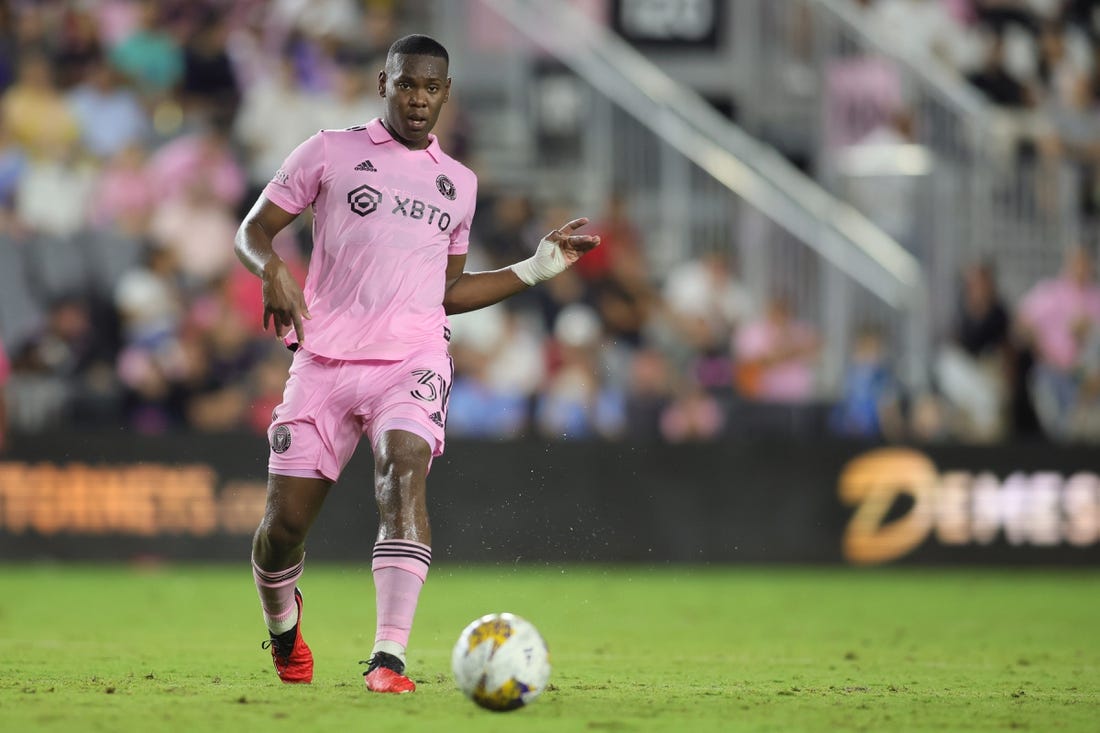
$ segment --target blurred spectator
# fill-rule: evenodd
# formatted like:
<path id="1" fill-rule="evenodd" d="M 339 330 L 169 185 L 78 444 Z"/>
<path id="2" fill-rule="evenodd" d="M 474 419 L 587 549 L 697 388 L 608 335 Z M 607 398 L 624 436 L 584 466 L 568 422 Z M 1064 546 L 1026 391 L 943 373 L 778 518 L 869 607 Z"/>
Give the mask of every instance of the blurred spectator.
<path id="1" fill-rule="evenodd" d="M 592 309 L 579 303 L 563 308 L 555 321 L 553 347 L 557 360 L 537 401 L 535 411 L 535 422 L 539 433 L 547 437 L 573 440 L 598 437 L 613 438 L 620 436 L 625 428 L 626 401 L 624 392 L 614 387 L 605 380 L 599 357 L 599 351 L 603 336 L 600 320 Z"/>
<path id="2" fill-rule="evenodd" d="M 940 350 L 935 363 L 935 372 L 941 391 L 960 418 L 954 428 L 963 440 L 990 441 L 1003 437 L 1006 426 L 1006 409 L 1009 397 L 1011 357 L 1009 316 L 998 291 L 992 267 L 983 263 L 970 266 L 963 274 L 961 297 L 949 341 Z"/>
<path id="3" fill-rule="evenodd" d="M 589 229 L 601 239 L 600 246 L 577 262 L 575 269 L 587 282 L 596 283 L 614 278 L 617 269 L 625 261 L 636 261 L 644 256 L 640 234 L 629 211 L 627 199 L 621 191 L 613 191 L 608 199 L 603 216 L 589 224 Z"/>
<path id="4" fill-rule="evenodd" d="M 52 69 L 47 58 L 39 53 L 26 53 L 21 57 L 16 83 L 7 89 L 0 98 L 0 110 L 5 126 L 14 140 L 33 158 L 53 155 L 58 149 L 67 150 L 79 139 L 80 126 L 55 83 Z"/>
<path id="5" fill-rule="evenodd" d="M 229 277 L 211 282 L 204 293 L 194 300 L 188 313 L 184 339 L 191 361 L 185 382 L 186 416 L 188 425 L 199 430 L 217 432 L 242 427 L 247 424 L 250 395 L 247 382 L 254 368 L 264 357 L 267 345 L 253 338 L 253 329 L 234 307 Z"/>
<path id="6" fill-rule="evenodd" d="M 23 224 L 41 233 L 65 237 L 73 235 L 84 227 L 88 219 L 95 185 L 95 170 L 87 163 L 79 160 L 74 145 L 59 145 L 30 163 L 20 181 L 16 194 L 16 211 Z"/>
<path id="7" fill-rule="evenodd" d="M 660 417 L 660 429 L 662 438 L 668 443 L 701 442 L 714 440 L 721 434 L 725 424 L 725 414 L 717 399 L 693 378 L 688 377 L 676 392 L 673 398 L 662 411 Z"/>
<path id="8" fill-rule="evenodd" d="M 148 116 L 137 95 L 131 90 L 121 85 L 116 71 L 103 58 L 96 58 L 89 63 L 84 82 L 68 93 L 68 101 L 80 125 L 80 140 L 85 150 L 98 158 L 107 159 L 115 155 L 127 146 L 141 143 L 149 136 L 150 128 Z"/>
<path id="9" fill-rule="evenodd" d="M 829 416 L 829 428 L 834 434 L 845 437 L 873 439 L 900 435 L 902 430 L 901 404 L 902 400 L 901 387 L 888 362 L 887 351 L 880 328 L 868 325 L 858 330 L 850 360 L 846 367 L 839 401 L 832 409 Z"/>
<path id="10" fill-rule="evenodd" d="M 1044 87 L 1048 90 L 1060 89 L 1065 82 L 1066 78 L 1076 73 L 1068 52 L 1063 26 L 1057 23 L 1043 23 L 1039 34 L 1037 68 L 1037 74 Z"/>
<path id="11" fill-rule="evenodd" d="M 968 37 L 946 4 L 938 0 L 875 0 L 867 11 L 868 19 L 879 36 L 888 42 L 938 58 L 950 67 L 957 68 L 965 64 L 968 50 Z"/>
<path id="12" fill-rule="evenodd" d="M 1040 19 L 1034 11 L 1033 4 L 1027 0 L 970 0 L 975 18 L 979 23 L 992 29 L 999 35 L 1003 34 L 1010 26 L 1019 26 L 1037 34 L 1040 24 Z"/>
<path id="13" fill-rule="evenodd" d="M 384 58 L 393 39 L 400 36 L 396 9 L 398 5 L 390 0 L 368 0 L 360 3 L 359 27 L 342 38 L 338 55 L 339 61 L 344 64 L 363 66 L 368 73 L 375 73 L 382 65 L 378 60 Z"/>
<path id="14" fill-rule="evenodd" d="M 809 324 L 795 319 L 789 302 L 783 296 L 771 299 L 764 316 L 745 322 L 733 337 L 735 361 L 735 382 L 743 397 L 753 401 L 796 404 L 809 402 L 815 396 L 816 362 L 820 347 L 820 339 L 815 329 Z"/>
<path id="15" fill-rule="evenodd" d="M 253 191 L 248 197 L 249 206 L 292 150 L 302 141 L 318 131 L 314 101 L 302 91 L 298 85 L 292 60 L 281 55 L 270 72 L 245 88 L 243 98 L 234 122 L 234 135 L 248 153 L 249 167 L 249 184 Z M 281 124 L 271 125 L 272 119 L 278 119 Z"/>
<path id="16" fill-rule="evenodd" d="M 986 55 L 983 65 L 967 75 L 967 80 L 976 88 L 984 94 L 989 101 L 996 105 L 1011 108 L 1021 108 L 1034 106 L 1036 99 L 1031 90 L 1008 71 L 1005 64 L 1004 39 L 1000 33 L 988 34 Z"/>
<path id="17" fill-rule="evenodd" d="M 334 79 L 339 66 L 335 56 L 336 46 L 332 37 L 318 37 L 304 33 L 296 33 L 287 44 L 287 51 L 293 59 L 297 77 L 304 90 L 312 95 L 328 93 L 334 87 Z"/>
<path id="18" fill-rule="evenodd" d="M 183 314 L 183 298 L 178 285 L 179 270 L 176 254 L 171 250 L 149 244 L 144 251 L 144 262 L 123 274 L 114 293 L 115 303 L 122 320 L 123 334 L 125 343 L 141 347 L 158 348 L 161 344 L 174 338 L 179 328 Z"/>
<path id="19" fill-rule="evenodd" d="M 178 264 L 174 252 L 165 248 L 150 246 L 145 250 L 145 263 L 123 274 L 116 289 L 115 301 L 121 320 L 124 342 L 117 361 L 118 378 L 126 391 L 124 408 L 128 422 L 138 431 L 155 433 L 183 423 L 183 411 L 179 386 L 195 366 L 187 344 L 179 339 L 184 312 L 184 297 L 178 285 Z"/>
<path id="20" fill-rule="evenodd" d="M 235 113 L 240 96 L 232 64 L 227 49 L 230 28 L 227 14 L 207 9 L 198 22 L 197 28 L 183 49 L 183 69 L 181 87 L 182 96 L 187 112 L 205 115 L 228 117 Z"/>
<path id="21" fill-rule="evenodd" d="M 530 415 L 530 405 L 546 374 L 543 339 L 544 335 L 538 327 L 528 323 L 527 317 L 505 308 L 480 310 L 451 317 L 452 331 L 451 351 L 456 373 L 448 405 L 448 429 L 469 437 L 515 437 L 527 431 Z"/>
<path id="22" fill-rule="evenodd" d="M 312 104 L 315 116 L 314 132 L 318 129 L 344 128 L 364 124 L 373 118 L 381 116 L 383 109 L 382 101 L 377 91 L 377 82 L 375 78 L 370 78 L 365 70 L 344 63 L 335 68 L 332 81 L 333 85 L 331 90 L 315 99 Z"/>
<path id="23" fill-rule="evenodd" d="M 59 85 L 66 90 L 79 83 L 85 78 L 88 67 L 100 59 L 102 53 L 96 20 L 89 10 L 81 4 L 65 3 L 61 11 L 58 31 L 52 40 L 54 44 L 51 54 Z"/>
<path id="24" fill-rule="evenodd" d="M 330 38 L 344 40 L 353 40 L 360 28 L 360 4 L 350 0 L 272 0 L 268 11 L 273 20 L 282 25 L 321 38 Z"/>
<path id="25" fill-rule="evenodd" d="M 137 233 L 144 232 L 153 209 L 156 193 L 154 182 L 146 166 L 147 158 L 146 150 L 135 143 L 124 148 L 112 157 L 100 172 L 95 188 L 89 222 L 93 227 L 100 228 L 118 227 L 129 232 Z"/>
<path id="26" fill-rule="evenodd" d="M 149 163 L 149 172 L 155 184 L 157 196 L 161 202 L 185 194 L 195 186 L 205 187 L 217 200 L 232 208 L 239 203 L 245 192 L 245 175 L 230 146 L 227 129 L 220 119 L 204 123 L 198 131 L 178 137 L 160 147 L 153 155 Z"/>
<path id="27" fill-rule="evenodd" d="M 13 368 L 16 374 L 17 387 L 12 397 L 12 415 L 23 430 L 36 430 L 60 425 L 72 417 L 74 405 L 88 388 L 88 377 L 102 361 L 101 344 L 87 302 L 73 296 L 56 299 L 50 306 L 44 326 L 13 355 Z"/>
<path id="28" fill-rule="evenodd" d="M 880 118 L 876 124 L 851 145 L 837 151 L 838 169 L 847 174 L 846 189 L 848 198 L 888 234 L 912 252 L 916 249 L 918 198 L 921 182 L 898 164 L 905 153 L 916 141 L 914 116 L 911 110 L 900 108 Z"/>
<path id="29" fill-rule="evenodd" d="M 104 47 L 109 48 L 116 46 L 138 29 L 142 21 L 141 17 L 143 10 L 139 3 L 129 0 L 100 0 L 92 5 L 92 10 L 98 29 L 98 35 Z"/>
<path id="30" fill-rule="evenodd" d="M 1075 26 L 1086 32 L 1094 44 L 1100 44 L 1100 0 L 1062 0 L 1059 4 L 1061 8 L 1060 21 L 1066 24 Z"/>
<path id="31" fill-rule="evenodd" d="M 1093 261 L 1090 253 L 1084 247 L 1074 247 L 1067 252 L 1064 267 L 1060 276 L 1039 282 L 1026 293 L 1019 305 L 1016 316 L 1018 329 L 1024 341 L 1035 353 L 1035 365 L 1031 386 L 1036 409 L 1044 429 L 1051 438 L 1066 439 L 1071 437 L 1071 418 L 1078 405 L 1082 383 L 1082 370 L 1084 366 L 1084 346 L 1095 330 L 1100 327 L 1100 285 L 1096 285 Z"/>
<path id="32" fill-rule="evenodd" d="M 612 343 L 637 347 L 642 339 L 642 333 L 650 319 L 658 298 L 652 283 L 640 233 L 630 216 L 625 195 L 614 190 L 609 197 L 603 217 L 590 225 L 591 231 L 601 237 L 600 246 L 581 259 L 573 269 L 585 283 L 590 293 L 590 300 L 595 306 Z M 595 256 L 592 263 L 585 262 L 590 256 Z"/>
<path id="33" fill-rule="evenodd" d="M 625 258 L 616 263 L 610 277 L 592 284 L 592 299 L 612 345 L 633 349 L 641 344 L 646 329 L 658 305 L 658 293 L 650 280 L 647 264 L 643 258 Z"/>
<path id="34" fill-rule="evenodd" d="M 483 248 L 490 261 L 492 267 L 502 267 L 530 256 L 533 252 L 532 241 L 536 242 L 546 233 L 539 231 L 539 221 L 530 197 L 520 192 L 502 190 L 494 195 L 483 191 L 478 211 L 485 211 L 476 217 L 483 220 L 474 222 L 475 237 Z"/>
<path id="35" fill-rule="evenodd" d="M 730 385 L 732 370 L 730 349 L 731 337 L 739 325 L 747 320 L 755 310 L 751 295 L 736 276 L 728 254 L 716 251 L 706 251 L 697 257 L 676 265 L 668 272 L 662 287 L 664 311 L 671 333 L 677 363 L 690 371 L 701 384 L 709 388 L 724 388 Z"/>
<path id="36" fill-rule="evenodd" d="M 662 415 L 672 399 L 672 369 L 669 361 L 662 352 L 654 348 L 643 347 L 635 352 L 629 364 L 629 380 L 626 392 L 626 436 L 632 439 L 647 441 L 656 441 L 662 438 L 661 421 Z"/>
<path id="37" fill-rule="evenodd" d="M 110 60 L 122 73 L 132 80 L 145 95 L 151 98 L 158 98 L 173 89 L 181 81 L 184 70 L 184 62 L 182 50 L 174 37 L 157 26 L 158 4 L 151 0 L 140 0 L 138 6 L 137 25 L 110 50 Z"/>
<path id="38" fill-rule="evenodd" d="M 206 185 L 196 181 L 179 195 L 165 200 L 157 206 L 149 226 L 149 234 L 158 245 L 174 252 L 186 287 L 199 288 L 221 278 L 236 261 L 233 255 L 233 243 L 238 223 L 231 211 Z"/>

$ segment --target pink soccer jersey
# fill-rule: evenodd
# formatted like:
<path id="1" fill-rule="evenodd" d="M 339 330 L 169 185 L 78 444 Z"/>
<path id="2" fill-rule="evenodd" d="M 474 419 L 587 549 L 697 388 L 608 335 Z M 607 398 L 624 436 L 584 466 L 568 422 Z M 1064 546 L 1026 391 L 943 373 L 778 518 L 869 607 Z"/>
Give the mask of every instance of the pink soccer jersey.
<path id="1" fill-rule="evenodd" d="M 433 135 L 425 150 L 410 150 L 393 138 L 377 118 L 366 125 L 344 130 L 321 130 L 294 150 L 263 191 L 268 200 L 294 215 L 312 205 L 314 247 L 303 291 L 312 320 L 305 321 L 305 349 L 325 357 L 346 360 L 397 360 L 431 343 L 442 343 L 447 321 L 442 305 L 448 256 L 466 253 L 476 197 L 476 174 L 444 153 Z"/>

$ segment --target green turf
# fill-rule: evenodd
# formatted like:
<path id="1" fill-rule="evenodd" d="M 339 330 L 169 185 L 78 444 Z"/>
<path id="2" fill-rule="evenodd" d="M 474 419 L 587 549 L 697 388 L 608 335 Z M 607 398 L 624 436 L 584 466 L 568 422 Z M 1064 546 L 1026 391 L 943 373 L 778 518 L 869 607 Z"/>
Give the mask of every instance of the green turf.
<path id="1" fill-rule="evenodd" d="M 1002 731 L 1100 731 L 1100 574 L 1095 570 L 882 570 L 755 568 L 630 567 L 589 568 L 435 567 L 422 597 L 409 662 L 419 690 L 410 696 L 380 696 L 364 693 L 357 661 L 367 656 L 373 635 L 373 599 L 369 573 L 361 568 L 310 565 L 304 578 L 306 635 L 318 663 L 313 686 L 282 686 L 269 665 L 254 587 L 246 564 L 240 567 L 171 566 L 151 568 L 0 565 L 0 731 L 432 731 Z M 449 650 L 464 625 L 479 614 L 508 609 L 534 620 L 551 646 L 554 686 L 530 707 L 510 714 L 481 711 L 454 690 L 449 673 Z"/>

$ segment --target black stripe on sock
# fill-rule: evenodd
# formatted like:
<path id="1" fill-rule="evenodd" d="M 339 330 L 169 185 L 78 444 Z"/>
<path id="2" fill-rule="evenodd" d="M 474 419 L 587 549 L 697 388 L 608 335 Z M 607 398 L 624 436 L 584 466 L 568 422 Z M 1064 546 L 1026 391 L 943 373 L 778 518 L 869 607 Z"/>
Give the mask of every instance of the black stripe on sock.
<path id="1" fill-rule="evenodd" d="M 299 564 L 291 568 L 273 573 L 257 568 L 259 577 L 266 582 L 271 583 L 276 583 L 288 580 L 296 575 L 301 573 L 303 565 Z"/>
<path id="2" fill-rule="evenodd" d="M 381 551 L 375 551 L 371 559 L 375 559 L 387 557 L 401 557 L 416 560 L 430 567 L 431 562 L 430 557 L 426 558 L 421 555 L 401 552 Z"/>
<path id="3" fill-rule="evenodd" d="M 406 555 L 416 557 L 421 557 L 428 561 L 431 561 L 431 554 L 423 552 L 404 548 L 391 547 L 375 548 L 372 555 L 389 554 Z"/>
<path id="4" fill-rule="evenodd" d="M 389 540 L 380 542 L 374 544 L 374 552 L 376 553 L 380 551 L 407 552 L 423 555 L 430 561 L 432 553 L 430 548 L 419 544 L 397 540 Z"/>

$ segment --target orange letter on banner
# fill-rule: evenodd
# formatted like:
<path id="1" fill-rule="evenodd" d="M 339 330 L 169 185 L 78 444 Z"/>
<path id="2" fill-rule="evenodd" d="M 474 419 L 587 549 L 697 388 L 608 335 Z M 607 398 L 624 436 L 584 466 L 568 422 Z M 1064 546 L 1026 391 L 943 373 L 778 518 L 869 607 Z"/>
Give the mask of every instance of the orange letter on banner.
<path id="1" fill-rule="evenodd" d="M 917 546 L 927 537 L 933 522 L 932 505 L 937 474 L 934 464 L 923 454 L 909 449 L 879 449 L 856 458 L 845 467 L 840 476 L 839 495 L 845 503 L 857 506 L 845 532 L 842 546 L 845 557 L 854 564 L 869 564 L 885 562 L 902 556 Z M 910 494 L 915 504 L 902 519 L 884 524 L 885 517 L 900 494 Z"/>

